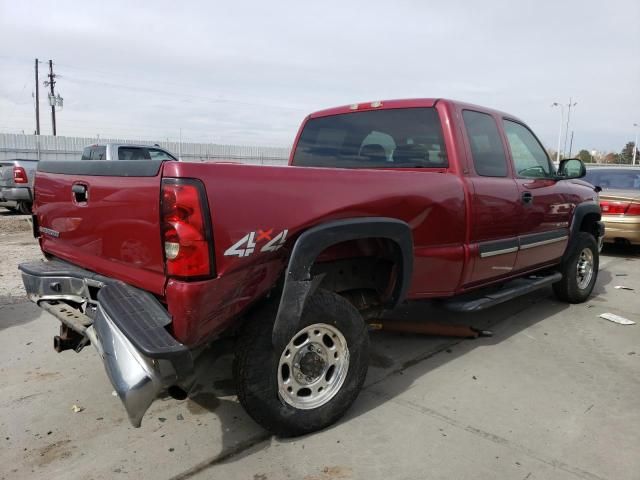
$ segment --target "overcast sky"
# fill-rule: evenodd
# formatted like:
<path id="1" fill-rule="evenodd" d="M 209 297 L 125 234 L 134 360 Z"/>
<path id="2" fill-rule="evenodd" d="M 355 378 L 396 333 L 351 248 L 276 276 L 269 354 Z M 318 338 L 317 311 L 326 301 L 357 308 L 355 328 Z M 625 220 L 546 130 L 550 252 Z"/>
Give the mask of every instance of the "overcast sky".
<path id="1" fill-rule="evenodd" d="M 560 111 L 549 106 L 554 102 L 567 103 L 571 95 L 578 104 L 572 114 L 571 129 L 575 131 L 574 152 L 579 148 L 619 151 L 634 135 L 633 123 L 640 123 L 640 0 L 576 1 L 545 0 L 421 1 L 210 1 L 59 1 L 51 2 L 0 0 L 0 132 L 34 132 L 34 58 L 41 59 L 40 78 L 44 81 L 49 59 L 54 60 L 58 91 L 64 98 L 64 108 L 58 113 L 58 134 L 147 139 L 177 139 L 181 128 L 184 141 L 290 146 L 300 121 L 312 110 L 369 100 L 414 97 L 449 97 L 505 110 L 527 121 L 548 147 L 556 148 Z M 46 94 L 41 88 L 41 133 L 52 133 Z"/>

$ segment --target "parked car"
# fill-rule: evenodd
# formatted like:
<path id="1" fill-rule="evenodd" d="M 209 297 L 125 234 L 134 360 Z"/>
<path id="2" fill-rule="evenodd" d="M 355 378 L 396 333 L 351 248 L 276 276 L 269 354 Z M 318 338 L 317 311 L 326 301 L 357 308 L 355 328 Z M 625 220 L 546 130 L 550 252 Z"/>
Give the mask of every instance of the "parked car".
<path id="1" fill-rule="evenodd" d="M 592 184 L 601 188 L 600 199 L 600 204 L 602 212 L 602 219 L 606 226 L 605 243 L 613 243 L 640 244 L 640 166 L 594 166 L 588 168 L 585 180 Z"/>
<path id="2" fill-rule="evenodd" d="M 25 214 L 31 213 L 33 198 L 33 182 L 38 162 L 37 160 L 23 159 L 11 159 L 9 160 L 0 161 L 0 205 L 12 210 Z"/>
<path id="3" fill-rule="evenodd" d="M 178 159 L 166 150 L 156 145 L 152 146 L 146 145 L 108 143 L 104 144 L 96 144 L 85 147 L 82 154 L 81 160 L 160 160 L 158 161 L 172 160 L 177 161 Z"/>
<path id="4" fill-rule="evenodd" d="M 53 339 L 57 350 L 79 349 L 91 342 L 103 358 L 106 371 L 134 426 L 139 426 L 148 405 L 165 392 L 182 399 L 192 386 L 194 369 L 203 348 L 222 336 L 236 337 L 235 380 L 240 403 L 260 425 L 281 436 L 299 435 L 326 427 L 342 416 L 356 398 L 366 376 L 369 358 L 367 322 L 408 299 L 438 299 L 452 311 L 475 312 L 549 285 L 560 300 L 576 303 L 587 300 L 598 276 L 598 239 L 604 232 L 594 187 L 566 180 L 583 176 L 586 169 L 580 160 L 564 160 L 556 173 L 543 147 L 528 126 L 512 115 L 449 100 L 419 99 L 357 104 L 309 114 L 299 132 L 287 167 L 164 161 L 41 162 L 38 170 L 34 230 L 48 261 L 19 265 L 28 297 L 62 321 L 61 333 Z"/>

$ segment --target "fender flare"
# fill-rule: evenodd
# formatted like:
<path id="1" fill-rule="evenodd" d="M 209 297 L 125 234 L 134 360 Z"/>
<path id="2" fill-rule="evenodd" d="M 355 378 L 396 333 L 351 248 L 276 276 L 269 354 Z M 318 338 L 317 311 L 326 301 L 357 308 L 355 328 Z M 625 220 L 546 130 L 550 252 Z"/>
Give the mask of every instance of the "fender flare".
<path id="1" fill-rule="evenodd" d="M 346 241 L 369 238 L 383 238 L 393 241 L 398 248 L 400 270 L 389 306 L 392 308 L 398 305 L 405 297 L 410 284 L 413 267 L 413 242 L 411 229 L 407 223 L 397 219 L 382 217 L 368 217 L 333 221 L 312 227 L 300 235 L 294 245 L 285 274 L 283 290 L 272 334 L 272 343 L 276 348 L 283 347 L 295 333 L 307 299 L 317 285 L 311 275 L 311 269 L 318 255 L 328 247 Z"/>
<path id="2" fill-rule="evenodd" d="M 599 236 L 604 236 L 604 225 L 601 221 L 601 210 L 598 202 L 590 200 L 577 205 L 575 208 L 570 228 L 570 232 L 569 241 L 565 253 L 570 252 L 575 242 L 577 235 L 580 230 L 583 220 L 588 214 L 596 214 L 598 222 Z"/>

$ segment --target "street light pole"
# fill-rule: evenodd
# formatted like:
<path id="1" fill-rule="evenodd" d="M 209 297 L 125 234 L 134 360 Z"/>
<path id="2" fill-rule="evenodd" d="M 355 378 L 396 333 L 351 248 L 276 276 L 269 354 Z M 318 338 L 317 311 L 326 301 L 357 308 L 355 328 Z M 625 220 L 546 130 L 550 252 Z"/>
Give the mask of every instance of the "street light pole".
<path id="1" fill-rule="evenodd" d="M 563 153 L 566 152 L 566 146 L 568 138 L 570 120 L 571 108 L 577 105 L 577 102 L 572 102 L 572 98 L 570 97 L 568 105 L 568 110 L 566 126 L 565 133 L 565 139 L 564 144 Z"/>
<path id="2" fill-rule="evenodd" d="M 560 107 L 561 115 L 559 124 L 558 143 L 557 150 L 556 161 L 559 165 L 560 159 L 560 152 L 562 133 L 562 127 L 564 119 L 564 106 L 557 102 L 555 102 L 550 106 L 555 107 Z"/>
<path id="3" fill-rule="evenodd" d="M 636 163 L 636 159 L 638 147 L 638 126 L 640 126 L 636 123 L 634 123 L 634 126 L 636 130 L 635 140 L 634 142 L 633 157 L 632 164 L 635 165 Z"/>

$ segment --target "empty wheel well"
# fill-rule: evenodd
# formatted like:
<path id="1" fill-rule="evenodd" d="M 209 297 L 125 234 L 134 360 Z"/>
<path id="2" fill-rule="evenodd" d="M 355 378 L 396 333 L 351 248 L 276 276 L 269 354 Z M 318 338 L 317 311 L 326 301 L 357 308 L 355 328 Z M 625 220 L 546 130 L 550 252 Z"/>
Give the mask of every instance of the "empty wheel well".
<path id="1" fill-rule="evenodd" d="M 369 238 L 350 241 L 334 245 L 328 248 L 319 255 L 311 270 L 312 277 L 319 279 L 318 287 L 335 292 L 345 297 L 362 312 L 383 307 L 391 301 L 401 265 L 401 254 L 399 246 L 390 239 Z"/>
<path id="2" fill-rule="evenodd" d="M 592 234 L 596 238 L 598 238 L 598 227 L 597 223 L 600 219 L 600 215 L 596 213 L 589 213 L 584 216 L 580 225 L 580 231 L 586 232 Z"/>

